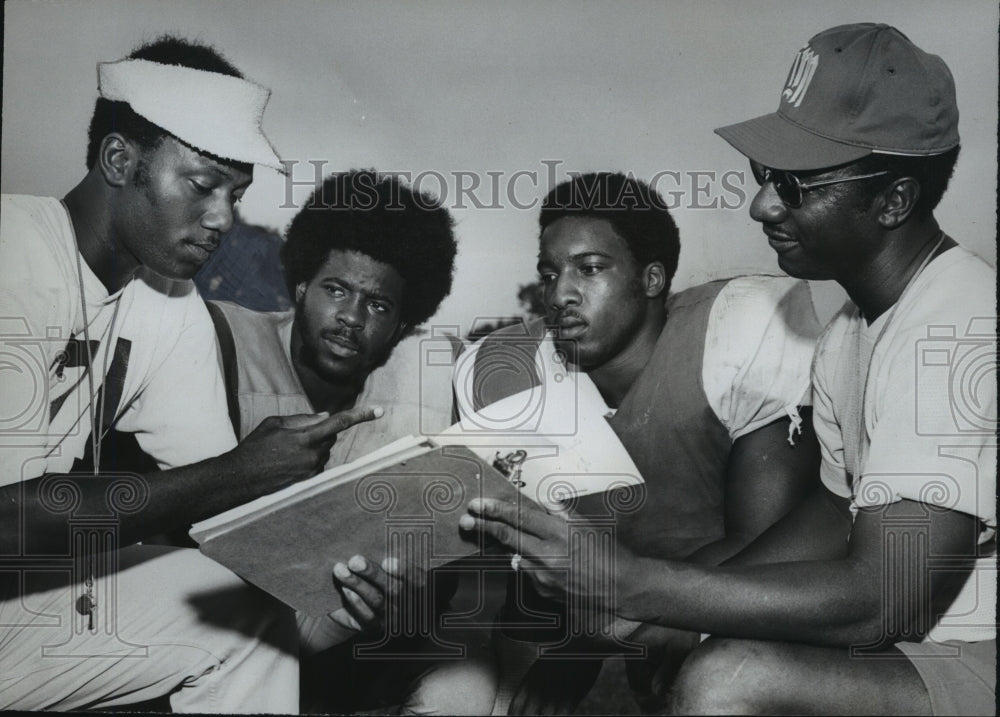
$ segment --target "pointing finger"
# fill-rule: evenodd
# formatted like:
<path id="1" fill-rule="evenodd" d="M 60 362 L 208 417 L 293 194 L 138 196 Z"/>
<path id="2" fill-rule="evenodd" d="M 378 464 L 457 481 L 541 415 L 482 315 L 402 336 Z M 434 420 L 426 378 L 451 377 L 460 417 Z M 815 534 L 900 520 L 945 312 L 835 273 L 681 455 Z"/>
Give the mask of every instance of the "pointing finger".
<path id="1" fill-rule="evenodd" d="M 299 414 L 289 415 L 281 417 L 281 426 L 290 429 L 301 429 L 318 424 L 330 417 L 328 412 L 321 412 L 312 414 Z"/>
<path id="2" fill-rule="evenodd" d="M 332 415 L 310 426 L 306 430 L 307 440 L 314 442 L 334 441 L 338 433 L 356 424 L 374 420 L 381 417 L 384 413 L 382 407 L 355 407 Z"/>

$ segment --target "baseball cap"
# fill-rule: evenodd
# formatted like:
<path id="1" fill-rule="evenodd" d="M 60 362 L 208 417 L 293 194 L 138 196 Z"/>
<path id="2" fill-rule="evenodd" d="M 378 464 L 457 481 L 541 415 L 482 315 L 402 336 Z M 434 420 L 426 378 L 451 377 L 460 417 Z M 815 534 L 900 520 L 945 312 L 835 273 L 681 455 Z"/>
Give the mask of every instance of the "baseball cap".
<path id="1" fill-rule="evenodd" d="M 776 112 L 714 130 L 717 134 L 749 158 L 771 168 L 790 170 L 822 169 L 854 161 L 873 153 L 925 156 L 943 153 L 959 145 L 957 104 L 953 77 L 943 60 L 916 47 L 901 31 L 886 24 L 863 23 L 833 27 L 814 36 L 797 54 L 788 75 Z"/>

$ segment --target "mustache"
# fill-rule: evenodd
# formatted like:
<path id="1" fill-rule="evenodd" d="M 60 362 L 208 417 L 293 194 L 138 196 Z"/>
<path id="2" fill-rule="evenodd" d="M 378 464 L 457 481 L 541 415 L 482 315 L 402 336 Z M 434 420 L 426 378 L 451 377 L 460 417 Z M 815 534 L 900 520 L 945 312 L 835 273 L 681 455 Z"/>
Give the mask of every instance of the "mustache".
<path id="1" fill-rule="evenodd" d="M 324 329 L 320 334 L 323 339 L 337 338 L 348 341 L 360 347 L 361 343 L 355 330 L 344 327 L 340 328 L 336 328 Z"/>
<path id="2" fill-rule="evenodd" d="M 561 321 L 567 319 L 574 319 L 582 322 L 587 323 L 587 319 L 584 315 L 572 308 L 568 308 L 563 310 L 555 312 L 549 314 L 549 321 L 553 324 L 557 324 Z"/>
<path id="3" fill-rule="evenodd" d="M 193 237 L 189 240 L 194 244 L 210 252 L 214 252 L 220 246 L 221 240 L 220 235 L 210 235 L 202 238 Z"/>

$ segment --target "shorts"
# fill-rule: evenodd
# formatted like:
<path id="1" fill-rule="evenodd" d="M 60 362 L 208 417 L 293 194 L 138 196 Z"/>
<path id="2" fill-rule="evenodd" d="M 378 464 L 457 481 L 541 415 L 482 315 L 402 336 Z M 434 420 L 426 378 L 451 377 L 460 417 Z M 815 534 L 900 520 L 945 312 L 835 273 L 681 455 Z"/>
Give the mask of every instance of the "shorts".
<path id="1" fill-rule="evenodd" d="M 946 641 L 941 643 L 925 642 L 920 643 L 906 642 L 897 643 L 896 646 L 912 663 L 926 686 L 934 715 L 996 715 L 996 639 L 979 642 Z"/>

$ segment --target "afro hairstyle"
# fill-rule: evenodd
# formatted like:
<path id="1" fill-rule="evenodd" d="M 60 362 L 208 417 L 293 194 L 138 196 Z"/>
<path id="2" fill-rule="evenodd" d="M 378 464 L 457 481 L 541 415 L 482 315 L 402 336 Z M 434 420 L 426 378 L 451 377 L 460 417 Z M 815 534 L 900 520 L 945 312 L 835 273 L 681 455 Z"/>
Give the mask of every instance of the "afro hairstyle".
<path id="1" fill-rule="evenodd" d="M 394 268 L 406 282 L 401 320 L 412 328 L 423 323 L 436 313 L 441 301 L 450 293 L 457 247 L 451 214 L 434 197 L 404 185 L 396 175 L 379 173 L 371 169 L 356 169 L 328 176 L 290 223 L 281 254 L 287 284 L 292 297 L 298 284 L 310 281 L 325 261 L 331 250 L 357 251 Z"/>

